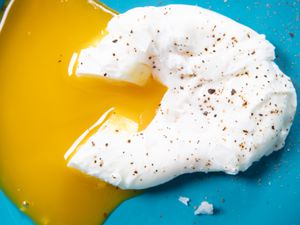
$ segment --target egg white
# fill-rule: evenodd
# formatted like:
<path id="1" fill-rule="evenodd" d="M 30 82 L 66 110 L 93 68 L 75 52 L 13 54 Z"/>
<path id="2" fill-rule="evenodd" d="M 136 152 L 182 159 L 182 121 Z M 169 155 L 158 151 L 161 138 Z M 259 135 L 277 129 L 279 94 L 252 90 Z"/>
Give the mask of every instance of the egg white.
<path id="1" fill-rule="evenodd" d="M 184 173 L 199 172 L 223 171 L 229 174 L 236 174 L 240 171 L 245 171 L 253 162 L 270 153 L 283 147 L 295 114 L 296 104 L 296 94 L 292 82 L 274 63 L 274 46 L 267 41 L 264 35 L 258 34 L 253 30 L 217 13 L 196 6 L 180 5 L 170 5 L 162 7 L 148 7 L 136 8 L 115 17 L 110 21 L 107 28 L 108 34 L 99 43 L 80 52 L 76 72 L 78 76 L 93 75 L 128 82 L 143 86 L 151 75 L 169 89 L 162 100 L 155 117 L 146 129 L 141 132 L 137 130 L 138 124 L 120 115 L 111 115 L 93 135 L 84 143 L 77 146 L 77 150 L 68 161 L 68 166 L 72 167 L 124 189 L 141 189 L 151 187 L 168 181 Z"/>

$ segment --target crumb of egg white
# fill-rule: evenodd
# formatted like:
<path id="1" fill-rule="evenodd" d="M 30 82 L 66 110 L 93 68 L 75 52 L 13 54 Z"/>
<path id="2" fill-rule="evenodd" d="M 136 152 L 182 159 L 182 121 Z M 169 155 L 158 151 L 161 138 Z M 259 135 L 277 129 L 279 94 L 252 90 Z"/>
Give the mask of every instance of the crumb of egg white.
<path id="1" fill-rule="evenodd" d="M 209 215 L 213 215 L 213 211 L 214 209 L 213 204 L 210 203 L 206 201 L 202 201 L 201 203 L 194 212 L 195 215 L 199 215 L 201 214 L 206 215 L 204 214 Z"/>
<path id="2" fill-rule="evenodd" d="M 191 198 L 180 196 L 178 199 L 180 202 L 187 206 L 189 205 L 190 199 Z"/>

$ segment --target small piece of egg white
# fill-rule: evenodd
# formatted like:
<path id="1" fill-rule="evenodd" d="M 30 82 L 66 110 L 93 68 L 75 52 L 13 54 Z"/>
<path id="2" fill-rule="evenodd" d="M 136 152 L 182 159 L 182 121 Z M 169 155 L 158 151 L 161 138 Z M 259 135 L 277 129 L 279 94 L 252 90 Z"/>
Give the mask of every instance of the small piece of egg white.
<path id="1" fill-rule="evenodd" d="M 205 214 L 208 215 L 212 215 L 213 213 L 214 208 L 213 205 L 206 201 L 202 201 L 200 205 L 194 212 L 195 215 Z"/>
<path id="2" fill-rule="evenodd" d="M 189 204 L 190 199 L 186 197 L 181 196 L 178 198 L 178 202 L 179 201 L 185 205 L 188 206 Z"/>

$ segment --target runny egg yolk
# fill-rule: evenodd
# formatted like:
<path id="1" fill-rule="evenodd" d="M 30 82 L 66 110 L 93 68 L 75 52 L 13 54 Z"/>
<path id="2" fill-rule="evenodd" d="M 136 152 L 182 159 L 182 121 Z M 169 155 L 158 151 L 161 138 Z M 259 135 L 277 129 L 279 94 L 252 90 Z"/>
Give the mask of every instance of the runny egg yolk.
<path id="1" fill-rule="evenodd" d="M 18 207 L 32 218 L 37 224 L 70 225 L 94 225 L 102 223 L 106 217 L 119 203 L 136 193 L 120 190 L 92 177 L 88 177 L 67 167 L 64 158 L 65 152 L 87 127 L 91 126 L 104 112 L 113 107 L 127 117 L 139 122 L 140 129 L 144 128 L 151 120 L 165 90 L 161 85 L 151 80 L 143 88 L 119 82 L 106 81 L 98 78 L 69 76 L 68 69 L 70 60 L 74 52 L 78 52 L 92 41 L 97 40 L 112 16 L 113 12 L 103 7 L 99 7 L 84 0 L 70 0 L 66 1 L 56 0 L 47 1 L 31 0 L 24 1 L 16 0 L 13 4 L 0 35 L 0 121 L 1 125 L 0 138 L 0 186 Z"/>

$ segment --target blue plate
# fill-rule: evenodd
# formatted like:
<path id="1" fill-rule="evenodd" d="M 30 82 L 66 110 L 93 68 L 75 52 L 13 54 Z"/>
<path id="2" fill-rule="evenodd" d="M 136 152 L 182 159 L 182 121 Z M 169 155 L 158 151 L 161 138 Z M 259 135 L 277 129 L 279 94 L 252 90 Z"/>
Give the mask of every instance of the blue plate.
<path id="1" fill-rule="evenodd" d="M 175 225 L 195 224 L 214 225 L 235 225 L 239 224 L 248 225 L 269 225 L 300 225 L 300 219 L 300 136 L 299 108 L 296 114 L 294 123 L 284 149 L 265 158 L 251 167 L 248 171 L 237 176 L 231 176 L 219 173 L 211 174 L 195 174 L 182 176 L 164 185 L 149 190 L 144 194 L 129 200 L 120 205 L 107 220 L 105 225 L 117 225 L 121 224 L 136 225 L 170 224 Z M 300 22 L 300 1 L 274 0 L 265 1 L 239 0 L 141 0 L 103 0 L 104 3 L 118 11 L 123 12 L 133 7 L 151 5 L 158 5 L 174 3 L 180 3 L 197 5 L 217 11 L 252 28 L 260 33 L 264 33 L 267 37 L 276 47 L 277 58 L 276 62 L 285 73 L 291 76 L 296 89 L 300 94 L 300 32 L 299 28 Z M 29 225 L 33 223 L 25 216 L 0 192 L 0 225 Z M 216 214 L 212 216 L 193 216 L 193 205 L 197 205 L 206 198 L 215 205 Z M 191 206 L 187 207 L 177 201 L 180 195 L 187 196 L 192 199 Z"/>

